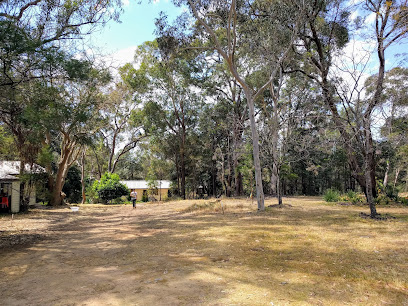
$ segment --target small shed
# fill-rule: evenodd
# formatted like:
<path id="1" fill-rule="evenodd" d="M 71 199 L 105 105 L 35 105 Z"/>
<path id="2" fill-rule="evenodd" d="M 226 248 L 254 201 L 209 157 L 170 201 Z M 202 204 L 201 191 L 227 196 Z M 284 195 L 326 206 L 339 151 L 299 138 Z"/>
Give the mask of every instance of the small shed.
<path id="1" fill-rule="evenodd" d="M 17 213 L 20 211 L 21 201 L 23 194 L 23 190 L 21 190 L 21 181 L 19 177 L 20 171 L 20 161 L 0 161 L 0 211 L 7 211 L 13 213 Z M 26 173 L 40 173 L 46 171 L 40 166 L 35 164 L 31 166 L 26 164 L 24 169 Z M 35 204 L 36 200 L 35 187 L 30 192 L 29 204 Z"/>
<path id="2" fill-rule="evenodd" d="M 148 182 L 144 180 L 122 180 L 121 183 L 127 186 L 130 191 L 132 190 L 136 190 L 137 194 L 137 199 L 138 201 L 142 200 L 143 194 L 147 195 L 149 188 Z M 161 193 L 161 199 L 163 200 L 167 198 L 168 197 L 169 189 L 170 191 L 171 182 L 166 180 L 157 180 L 156 183 L 157 199 L 159 199 Z"/>

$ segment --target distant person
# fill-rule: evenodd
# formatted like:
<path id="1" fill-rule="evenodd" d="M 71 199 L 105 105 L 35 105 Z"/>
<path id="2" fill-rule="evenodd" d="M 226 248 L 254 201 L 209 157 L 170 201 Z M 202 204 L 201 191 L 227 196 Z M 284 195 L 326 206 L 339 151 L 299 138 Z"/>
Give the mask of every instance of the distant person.
<path id="1" fill-rule="evenodd" d="M 135 209 L 136 207 L 137 193 L 135 189 L 133 189 L 130 194 L 131 200 L 132 200 L 133 208 Z"/>

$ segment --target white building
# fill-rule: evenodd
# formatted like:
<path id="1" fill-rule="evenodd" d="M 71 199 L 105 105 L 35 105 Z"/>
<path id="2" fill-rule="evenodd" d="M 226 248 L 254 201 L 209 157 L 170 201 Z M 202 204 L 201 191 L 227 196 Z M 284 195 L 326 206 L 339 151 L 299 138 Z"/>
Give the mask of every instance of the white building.
<path id="1" fill-rule="evenodd" d="M 134 189 L 137 193 L 137 199 L 138 201 L 142 200 L 142 198 L 144 194 L 148 197 L 147 193 L 149 189 L 148 182 L 144 180 L 122 180 L 121 183 L 127 186 L 130 191 Z M 163 200 L 167 198 L 171 186 L 171 182 L 166 180 L 158 180 L 157 179 L 156 184 L 157 195 L 155 196 L 156 200 L 160 200 L 159 199 Z"/>
<path id="2" fill-rule="evenodd" d="M 7 212 L 16 213 L 20 211 L 21 201 L 23 194 L 22 190 L 20 190 L 21 186 L 21 181 L 19 177 L 20 171 L 20 161 L 0 161 L 0 211 Z M 45 171 L 44 168 L 34 164 L 33 166 L 26 164 L 24 169 L 26 173 L 41 173 Z M 29 195 L 29 204 L 35 204 L 36 200 L 35 188 L 31 188 Z"/>

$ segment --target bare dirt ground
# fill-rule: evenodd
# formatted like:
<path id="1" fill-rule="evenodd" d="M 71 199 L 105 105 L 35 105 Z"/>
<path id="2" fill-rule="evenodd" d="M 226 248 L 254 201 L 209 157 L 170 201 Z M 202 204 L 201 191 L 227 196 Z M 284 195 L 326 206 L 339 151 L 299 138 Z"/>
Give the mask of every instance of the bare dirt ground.
<path id="1" fill-rule="evenodd" d="M 0 217 L 0 305 L 305 305 L 355 305 L 408 305 L 408 207 L 379 208 L 379 212 L 393 215 L 388 220 L 376 221 L 359 218 L 359 211 L 369 212 L 367 207 L 329 205 L 312 198 L 284 199 L 289 205 L 281 209 L 273 207 L 262 213 L 256 213 L 256 206 L 247 200 L 226 200 L 216 203 L 209 201 L 185 201 L 156 204 L 141 204 L 134 210 L 131 205 L 119 206 L 84 205 L 75 213 L 67 207 L 55 209 L 36 208 L 25 214 Z M 226 213 L 221 213 L 221 202 Z M 266 205 L 275 204 L 271 199 Z"/>

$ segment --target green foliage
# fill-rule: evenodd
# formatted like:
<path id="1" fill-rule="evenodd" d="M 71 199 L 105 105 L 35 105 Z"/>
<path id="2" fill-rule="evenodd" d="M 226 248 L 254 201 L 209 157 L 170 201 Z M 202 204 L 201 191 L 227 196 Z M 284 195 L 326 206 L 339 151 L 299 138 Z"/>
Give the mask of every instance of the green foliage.
<path id="1" fill-rule="evenodd" d="M 16 160 L 17 158 L 17 152 L 15 144 L 12 135 L 2 126 L 0 126 L 0 160 Z"/>
<path id="2" fill-rule="evenodd" d="M 139 69 L 135 69 L 132 65 L 128 63 L 123 66 L 119 68 L 119 72 L 121 76 L 121 77 L 126 84 L 136 91 L 140 93 L 145 92 L 147 89 L 149 84 L 149 80 L 147 76 L 147 71 L 148 67 L 147 67 L 146 63 L 141 63 Z"/>
<path id="3" fill-rule="evenodd" d="M 338 191 L 334 189 L 327 189 L 324 195 L 324 200 L 327 202 L 336 202 L 340 200 L 340 195 Z"/>
<path id="4" fill-rule="evenodd" d="M 77 203 L 81 201 L 82 194 L 81 173 L 80 169 L 77 168 L 79 167 L 73 166 L 68 171 L 64 186 L 62 191 L 66 194 L 66 197 L 69 203 Z"/>
<path id="5" fill-rule="evenodd" d="M 408 206 L 408 197 L 399 197 L 398 200 L 401 204 L 406 205 Z"/>
<path id="6" fill-rule="evenodd" d="M 88 204 L 95 203 L 97 203 L 99 200 L 98 196 L 98 192 L 93 188 L 95 181 L 94 181 L 87 185 L 86 190 L 86 200 Z"/>
<path id="7" fill-rule="evenodd" d="M 355 204 L 363 202 L 363 197 L 362 199 L 361 195 L 360 195 L 355 192 L 351 190 L 349 190 L 346 195 L 348 200 L 349 201 L 353 204 Z"/>
<path id="8" fill-rule="evenodd" d="M 253 196 L 255 196 L 255 178 L 253 162 L 253 158 L 251 152 L 251 146 L 247 145 L 245 149 L 246 151 L 244 156 L 239 166 L 239 170 L 243 177 L 243 185 L 245 194 Z"/>
<path id="9" fill-rule="evenodd" d="M 398 189 L 393 187 L 394 186 L 388 185 L 386 186 L 385 187 L 385 193 L 387 197 L 391 199 L 396 201 L 398 198 Z"/>
<path id="10" fill-rule="evenodd" d="M 38 154 L 37 163 L 40 165 L 45 167 L 53 162 L 53 156 L 51 147 L 48 145 L 46 145 L 42 147 Z"/>
<path id="11" fill-rule="evenodd" d="M 382 205 L 380 204 L 387 205 L 390 203 L 390 198 L 389 198 L 384 194 L 379 194 L 375 200 L 375 203 L 378 205 Z"/>
<path id="12" fill-rule="evenodd" d="M 20 177 L 21 181 L 28 184 L 32 184 L 35 186 L 36 202 L 39 202 L 48 203 L 48 202 L 50 198 L 50 193 L 48 189 L 48 185 L 49 177 L 47 173 L 36 173 L 32 174 L 28 173 L 26 173 L 21 176 Z"/>
<path id="13" fill-rule="evenodd" d="M 129 195 L 129 191 L 125 185 L 121 183 L 118 175 L 107 172 L 102 177 L 100 181 L 95 181 L 93 184 L 92 189 L 97 193 L 99 198 L 105 202 L 125 196 Z"/>

